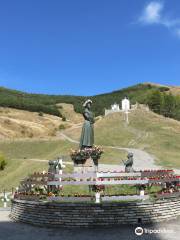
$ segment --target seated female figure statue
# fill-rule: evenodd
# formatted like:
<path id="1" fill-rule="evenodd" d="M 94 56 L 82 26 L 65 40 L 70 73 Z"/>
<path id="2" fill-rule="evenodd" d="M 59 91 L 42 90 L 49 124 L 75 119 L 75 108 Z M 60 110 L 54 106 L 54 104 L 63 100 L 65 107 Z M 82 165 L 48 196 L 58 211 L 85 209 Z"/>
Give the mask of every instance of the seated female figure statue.
<path id="1" fill-rule="evenodd" d="M 93 127 L 94 121 L 94 116 L 92 112 L 90 111 L 92 103 L 92 102 L 89 98 L 83 105 L 84 109 L 83 114 L 85 121 L 83 125 L 81 134 L 80 143 L 80 149 L 87 148 L 85 147 L 90 148 L 93 146 L 94 142 L 94 125 Z"/>

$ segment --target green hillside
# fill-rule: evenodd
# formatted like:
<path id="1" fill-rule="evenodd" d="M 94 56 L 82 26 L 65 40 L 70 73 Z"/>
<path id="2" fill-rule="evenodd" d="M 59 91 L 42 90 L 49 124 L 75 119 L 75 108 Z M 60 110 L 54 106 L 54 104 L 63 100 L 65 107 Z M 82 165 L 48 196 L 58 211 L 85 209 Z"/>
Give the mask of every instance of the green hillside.
<path id="1" fill-rule="evenodd" d="M 69 155 L 70 149 L 77 146 L 66 141 L 57 140 L 36 140 L 12 140 L 0 141 L 0 151 L 6 158 L 8 163 L 6 167 L 3 171 L 0 171 L 0 192 L 2 192 L 4 188 L 9 191 L 10 191 L 12 187 L 18 187 L 20 180 L 36 171 L 42 172 L 43 170 L 47 171 L 48 167 L 48 161 L 42 161 L 47 160 L 58 158 L 56 157 L 64 155 Z M 72 166 L 67 165 L 66 171 L 72 170 Z"/>
<path id="2" fill-rule="evenodd" d="M 33 173 L 34 171 L 38 171 L 42 172 L 43 170 L 47 171 L 48 167 L 48 160 L 55 159 L 59 156 L 65 156 L 65 161 L 72 162 L 70 155 L 70 149 L 78 149 L 78 144 L 68 142 L 70 141 L 55 139 L 44 140 L 36 139 L 23 139 L 19 140 L 10 140 L 0 141 L 0 153 L 6 157 L 8 163 L 6 167 L 3 171 L 0 171 L 0 194 L 4 188 L 9 191 L 10 191 L 12 187 L 17 187 L 20 180 L 28 175 Z M 124 151 L 105 149 L 105 153 L 103 155 L 101 159 L 101 163 L 109 163 L 110 158 L 112 164 L 119 164 L 120 160 L 118 159 L 125 159 L 127 153 Z M 66 171 L 72 171 L 73 166 L 67 164 Z"/>
<path id="3" fill-rule="evenodd" d="M 120 164 L 120 160 L 126 158 L 127 153 L 122 150 L 108 148 L 107 146 L 112 146 L 130 148 L 142 149 L 155 157 L 156 163 L 166 167 L 180 168 L 180 153 L 179 149 L 180 139 L 180 122 L 175 120 L 164 117 L 149 111 L 138 109 L 130 113 L 129 118 L 130 122 L 127 126 L 124 120 L 124 115 L 121 113 L 114 113 L 102 118 L 95 123 L 95 144 L 102 145 L 105 151 L 99 163 Z M 71 148 L 76 149 L 78 148 L 78 144 L 72 143 L 66 140 L 54 138 L 48 140 L 32 139 L 10 140 L 0 141 L 0 152 L 5 155 L 8 161 L 8 164 L 4 171 L 0 171 L 0 191 L 2 191 L 3 187 L 9 189 L 16 186 L 21 178 L 34 171 L 39 171 L 46 170 L 48 166 L 47 162 L 40 161 L 46 159 L 53 159 L 60 155 L 64 155 L 69 156 Z M 79 128 L 71 128 L 64 130 L 64 134 L 79 141 L 81 129 L 81 125 Z M 68 165 L 67 171 L 71 170 L 73 165 Z M 66 161 L 71 161 L 69 157 Z"/>
<path id="4" fill-rule="evenodd" d="M 73 104 L 76 112 L 82 112 L 82 105 L 83 101 L 88 97 L 84 96 L 59 95 L 32 94 L 23 92 L 0 87 L 0 106 L 26 110 L 36 112 L 42 112 L 47 113 L 58 116 L 63 116 L 56 105 L 58 103 L 64 103 Z M 168 91 L 170 88 L 148 84 L 139 84 L 134 86 L 123 89 L 109 93 L 93 96 L 89 96 L 94 102 L 93 106 L 93 110 L 96 116 L 104 114 L 104 108 L 109 108 L 111 104 L 115 102 L 119 102 L 126 94 L 130 98 L 132 103 L 135 103 L 137 100 L 140 104 L 146 102 L 147 96 L 155 90 L 160 90 L 161 92 Z"/>
<path id="5" fill-rule="evenodd" d="M 105 146 L 114 146 L 121 147 L 142 149 L 154 156 L 157 163 L 164 166 L 180 168 L 180 154 L 179 150 L 180 140 L 180 122 L 157 114 L 150 111 L 139 109 L 129 113 L 129 125 L 125 124 L 123 113 L 116 113 L 100 118 L 95 124 L 95 144 L 104 146 L 105 151 L 101 159 L 101 163 L 119 164 L 120 159 L 125 159 L 127 153 L 124 150 L 110 149 Z M 78 148 L 78 145 L 65 140 L 54 137 L 54 139 L 39 140 L 35 139 L 29 140 L 25 139 L 17 140 L 18 139 L 0 141 L 0 152 L 6 157 L 8 164 L 4 171 L 0 171 L 0 192 L 4 188 L 9 189 L 18 185 L 19 180 L 28 174 L 34 171 L 41 171 L 47 169 L 47 162 L 39 161 L 46 159 L 53 159 L 60 155 L 64 155 L 69 156 L 70 149 Z M 86 97 L 74 96 L 46 95 L 23 93 L 23 92 L 0 88 L 0 106 L 9 107 L 19 109 L 25 109 L 29 111 L 33 111 L 49 113 L 55 115 L 61 116 L 59 109 L 62 114 L 68 114 L 68 119 L 76 119 L 77 123 L 81 122 L 81 116 L 75 113 L 72 107 L 67 108 L 67 104 L 73 104 L 76 112 L 82 112 L 82 103 Z M 178 110 L 180 113 L 180 107 L 176 107 L 176 99 L 171 96 L 165 99 L 165 94 L 168 94 L 169 88 L 162 86 L 147 84 L 140 84 L 135 86 L 110 93 L 90 97 L 93 101 L 93 110 L 96 115 L 104 115 L 104 108 L 109 108 L 111 104 L 115 102 L 120 103 L 121 98 L 127 95 L 130 99 L 132 104 L 136 102 L 143 103 L 148 103 L 152 97 L 151 105 L 154 111 L 158 109 L 160 114 L 166 114 L 170 109 L 171 117 L 173 117 L 171 110 L 175 109 L 178 116 Z M 63 133 L 72 138 L 79 140 L 81 128 L 81 126 L 64 129 Z M 71 170 L 72 166 L 68 165 L 67 171 Z M 155 93 L 156 92 L 159 97 L 157 99 Z M 165 104 L 165 101 L 170 104 L 172 105 Z"/>
<path id="6" fill-rule="evenodd" d="M 125 122 L 123 113 L 116 113 L 108 115 L 104 117 L 99 121 L 95 125 L 95 139 L 97 145 L 112 146 L 117 146 L 121 147 L 142 149 L 154 156 L 158 164 L 171 167 L 175 167 L 180 168 L 180 153 L 179 149 L 180 141 L 180 122 L 172 119 L 161 116 L 152 112 L 139 109 L 132 111 L 129 115 L 129 120 L 130 122 L 128 126 Z M 65 132 L 68 136 L 74 139 L 79 139 L 81 128 L 77 129 L 67 129 Z"/>

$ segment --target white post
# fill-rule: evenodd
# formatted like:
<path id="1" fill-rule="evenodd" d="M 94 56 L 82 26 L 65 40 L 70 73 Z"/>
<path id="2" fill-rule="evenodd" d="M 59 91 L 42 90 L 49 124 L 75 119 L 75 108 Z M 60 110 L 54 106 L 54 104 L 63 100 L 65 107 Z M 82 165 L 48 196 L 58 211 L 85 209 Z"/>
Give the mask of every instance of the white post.
<path id="1" fill-rule="evenodd" d="M 140 191 L 140 196 L 144 196 L 144 189 L 143 189 L 141 190 Z"/>
<path id="2" fill-rule="evenodd" d="M 140 196 L 144 197 L 143 196 L 145 195 L 145 191 L 146 190 L 142 189 L 140 191 Z M 145 199 L 146 198 L 141 199 L 144 201 Z"/>
<path id="3" fill-rule="evenodd" d="M 62 171 L 63 173 L 62 168 L 60 171 L 59 169 L 59 174 L 62 175 Z M 59 178 L 60 183 L 62 179 L 63 178 Z M 60 189 L 62 186 L 63 185 L 60 185 Z"/>
<path id="4" fill-rule="evenodd" d="M 5 191 L 4 192 L 3 200 L 4 204 L 4 208 L 8 207 L 7 206 L 7 203 L 9 200 L 7 195 Z"/>
<path id="5" fill-rule="evenodd" d="M 63 163 L 63 159 L 59 159 L 60 168 L 59 173 L 61 176 L 63 173 L 63 167 L 64 169 L 66 165 L 64 164 Z M 59 179 L 60 183 L 62 179 L 60 177 Z M 63 185 L 60 185 L 60 189 L 62 186 Z"/>
<path id="6" fill-rule="evenodd" d="M 128 116 L 129 112 L 127 111 L 125 112 L 126 116 L 126 123 L 129 124 L 129 117 Z"/>
<path id="7" fill-rule="evenodd" d="M 95 203 L 100 203 L 100 192 L 96 192 L 95 195 Z"/>

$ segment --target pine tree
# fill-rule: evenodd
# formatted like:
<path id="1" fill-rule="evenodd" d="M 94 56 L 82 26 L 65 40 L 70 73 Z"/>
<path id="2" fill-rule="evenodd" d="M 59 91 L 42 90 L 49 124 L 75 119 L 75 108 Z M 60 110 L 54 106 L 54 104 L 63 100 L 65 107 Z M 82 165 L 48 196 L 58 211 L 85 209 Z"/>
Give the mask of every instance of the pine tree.
<path id="1" fill-rule="evenodd" d="M 176 101 L 175 97 L 171 94 L 163 94 L 163 102 L 162 109 L 162 113 L 165 117 L 169 117 L 171 118 L 173 117 L 175 113 Z"/>
<path id="2" fill-rule="evenodd" d="M 154 90 L 156 91 L 153 91 L 151 95 L 149 97 L 147 102 L 151 110 L 155 112 L 156 113 L 161 114 L 162 107 L 163 101 L 162 93 L 158 90 Z"/>

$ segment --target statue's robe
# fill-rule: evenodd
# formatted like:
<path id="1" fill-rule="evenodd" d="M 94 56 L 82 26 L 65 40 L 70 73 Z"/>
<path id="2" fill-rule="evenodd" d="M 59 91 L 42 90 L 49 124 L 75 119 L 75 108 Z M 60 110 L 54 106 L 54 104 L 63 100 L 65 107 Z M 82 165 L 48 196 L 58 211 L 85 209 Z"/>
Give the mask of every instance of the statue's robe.
<path id="1" fill-rule="evenodd" d="M 133 162 L 133 158 L 128 158 L 124 164 L 125 164 L 125 172 L 133 172 L 133 167 L 132 169 Z"/>
<path id="2" fill-rule="evenodd" d="M 85 111 L 84 111 L 83 115 L 85 119 L 85 121 L 83 125 L 81 134 L 80 143 L 80 149 L 84 148 L 85 147 L 92 147 L 94 143 L 94 125 L 93 127 L 94 121 L 94 117 L 92 112 L 86 108 L 85 107 Z"/>

